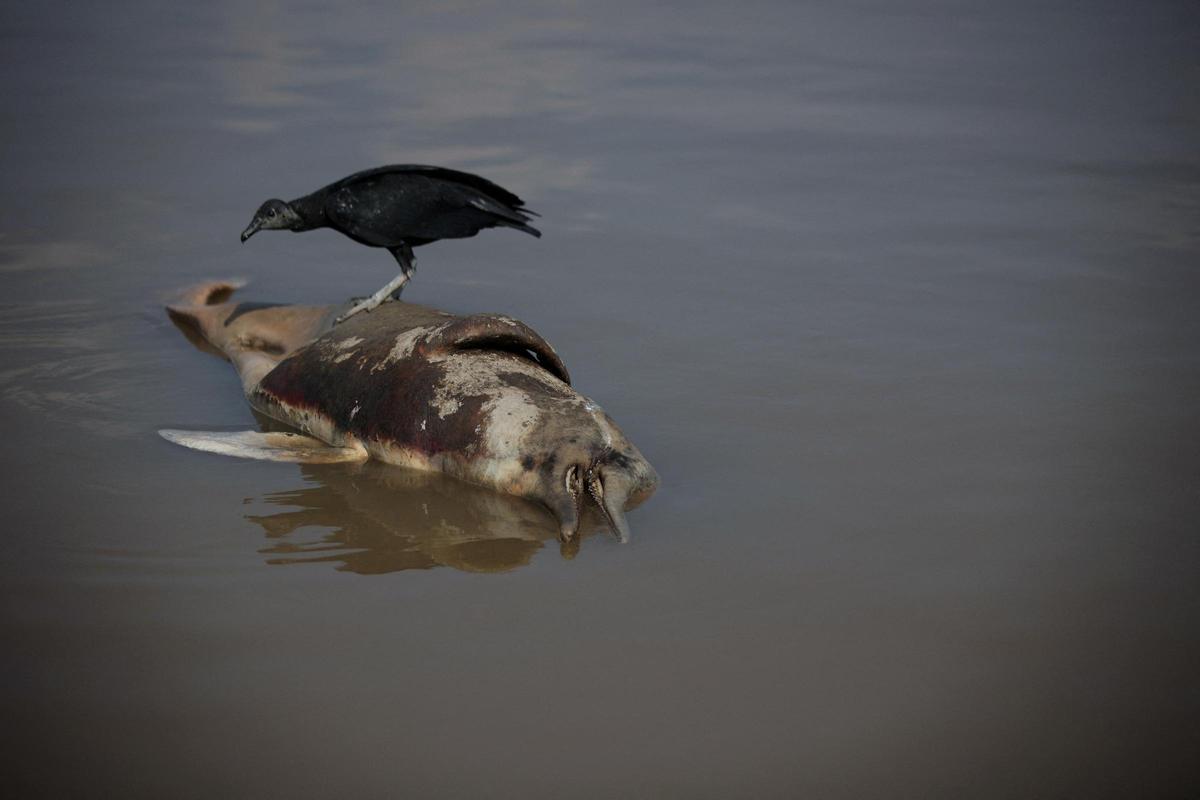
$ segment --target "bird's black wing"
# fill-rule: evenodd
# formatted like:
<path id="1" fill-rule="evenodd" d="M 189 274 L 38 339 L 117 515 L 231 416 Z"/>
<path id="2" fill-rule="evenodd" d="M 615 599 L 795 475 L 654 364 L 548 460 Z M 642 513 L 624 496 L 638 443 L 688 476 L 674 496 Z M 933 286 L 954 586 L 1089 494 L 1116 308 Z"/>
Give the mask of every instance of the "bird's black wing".
<path id="1" fill-rule="evenodd" d="M 471 187 L 421 172 L 381 170 L 361 174 L 356 179 L 328 192 L 324 204 L 325 214 L 337 229 L 359 242 L 373 246 L 392 247 L 404 242 L 415 244 L 446 238 L 460 238 L 472 236 L 482 229 L 499 225 L 513 227 L 538 235 L 534 229 L 525 224 L 528 219 L 525 212 L 507 206 Z"/>
<path id="2" fill-rule="evenodd" d="M 384 166 L 361 171 L 340 180 L 326 187 L 326 191 L 331 193 L 341 188 L 384 175 L 400 175 L 405 174 L 422 175 L 441 181 L 459 184 L 477 191 L 513 209 L 521 209 L 524 205 L 524 201 L 514 193 L 478 175 L 442 167 L 426 165 L 401 164 Z"/>

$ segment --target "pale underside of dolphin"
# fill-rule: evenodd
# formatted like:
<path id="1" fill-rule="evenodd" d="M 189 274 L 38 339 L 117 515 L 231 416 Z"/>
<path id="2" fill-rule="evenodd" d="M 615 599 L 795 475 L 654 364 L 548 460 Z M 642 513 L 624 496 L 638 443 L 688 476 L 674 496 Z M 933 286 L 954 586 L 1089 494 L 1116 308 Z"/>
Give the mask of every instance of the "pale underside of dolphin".
<path id="1" fill-rule="evenodd" d="M 461 316 L 404 302 L 391 302 L 332 327 L 341 307 L 232 303 L 237 282 L 213 282 L 192 288 L 167 313 L 194 343 L 231 361 L 239 375 L 245 396 L 255 410 L 296 432 L 215 432 L 162 430 L 164 438 L 191 448 L 233 456 L 305 463 L 322 463 L 376 459 L 408 468 L 435 471 L 542 503 L 556 516 L 563 541 L 576 536 L 585 506 L 595 505 L 620 540 L 629 538 L 624 512 L 645 500 L 657 488 L 658 474 L 599 406 L 573 389 L 565 366 L 548 342 L 523 323 L 500 315 Z"/>

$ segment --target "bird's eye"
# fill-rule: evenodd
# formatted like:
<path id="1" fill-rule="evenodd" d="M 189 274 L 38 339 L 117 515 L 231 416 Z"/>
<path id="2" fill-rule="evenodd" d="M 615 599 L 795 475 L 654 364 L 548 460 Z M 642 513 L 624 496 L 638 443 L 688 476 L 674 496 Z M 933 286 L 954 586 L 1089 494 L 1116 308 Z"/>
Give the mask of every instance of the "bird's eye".
<path id="1" fill-rule="evenodd" d="M 268 216 L 272 218 L 276 216 L 276 210 L 271 208 L 268 212 Z"/>

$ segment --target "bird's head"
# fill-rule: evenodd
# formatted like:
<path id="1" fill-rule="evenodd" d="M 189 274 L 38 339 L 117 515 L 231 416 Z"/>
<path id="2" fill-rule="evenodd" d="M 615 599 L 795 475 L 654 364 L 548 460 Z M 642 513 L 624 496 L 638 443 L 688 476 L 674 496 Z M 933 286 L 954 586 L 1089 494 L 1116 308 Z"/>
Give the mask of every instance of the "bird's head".
<path id="1" fill-rule="evenodd" d="M 264 229 L 270 230 L 277 229 L 293 229 L 302 223 L 300 217 L 286 201 L 272 198 L 264 202 L 255 213 L 251 222 L 241 234 L 241 239 L 243 243 L 255 233 Z"/>

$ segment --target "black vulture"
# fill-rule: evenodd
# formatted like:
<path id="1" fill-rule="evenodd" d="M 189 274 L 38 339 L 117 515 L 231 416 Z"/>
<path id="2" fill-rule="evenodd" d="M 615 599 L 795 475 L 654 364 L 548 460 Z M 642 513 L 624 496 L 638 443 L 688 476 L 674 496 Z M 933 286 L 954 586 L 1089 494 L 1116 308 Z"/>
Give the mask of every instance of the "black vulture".
<path id="1" fill-rule="evenodd" d="M 249 226 L 241 234 L 242 243 L 259 230 L 305 231 L 329 227 L 362 244 L 388 249 L 400 265 L 401 274 L 337 319 L 339 323 L 359 311 L 369 311 L 390 297 L 397 297 L 416 268 L 412 248 L 442 239 L 472 237 L 484 228 L 509 227 L 540 237 L 541 233 L 527 223 L 537 214 L 524 208 L 524 203 L 517 195 L 475 174 L 440 167 L 420 165 L 390 165 L 358 172 L 296 200 L 269 199 L 260 206 Z"/>

